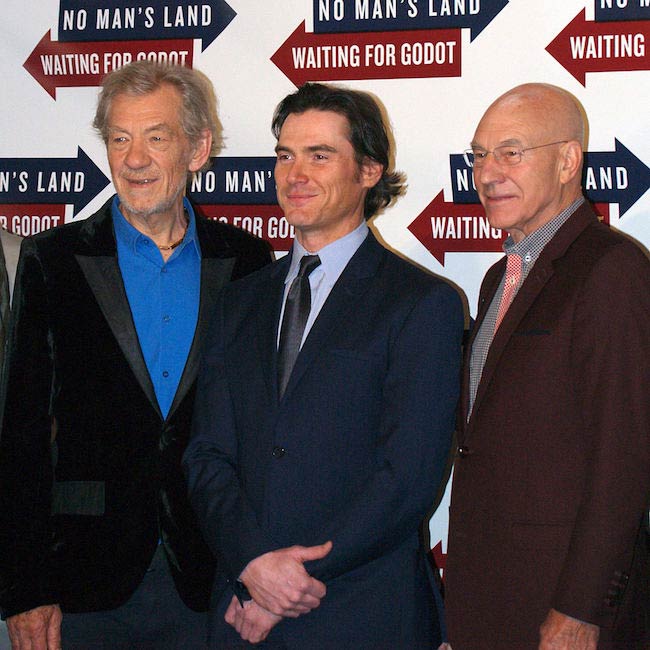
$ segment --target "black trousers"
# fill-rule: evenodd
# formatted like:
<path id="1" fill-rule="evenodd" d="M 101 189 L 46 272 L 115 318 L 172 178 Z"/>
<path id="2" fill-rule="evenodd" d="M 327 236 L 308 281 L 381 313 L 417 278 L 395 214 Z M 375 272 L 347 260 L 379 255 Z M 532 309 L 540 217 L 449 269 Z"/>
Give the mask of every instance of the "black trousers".
<path id="1" fill-rule="evenodd" d="M 62 650 L 204 650 L 207 646 L 207 613 L 198 613 L 189 609 L 179 597 L 169 570 L 163 548 L 159 547 L 155 554 L 150 567 L 138 589 L 124 605 L 113 610 L 72 614 L 64 612 L 62 626 Z"/>

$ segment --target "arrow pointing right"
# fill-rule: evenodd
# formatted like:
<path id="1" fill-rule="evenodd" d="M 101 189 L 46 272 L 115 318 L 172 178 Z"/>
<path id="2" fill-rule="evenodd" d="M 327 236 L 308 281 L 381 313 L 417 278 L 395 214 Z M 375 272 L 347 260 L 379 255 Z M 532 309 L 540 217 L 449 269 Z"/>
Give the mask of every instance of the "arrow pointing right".
<path id="1" fill-rule="evenodd" d="M 583 183 L 587 197 L 592 201 L 600 203 L 619 203 L 619 217 L 623 216 L 650 187 L 650 169 L 619 141 L 615 138 L 615 152 L 586 152 Z"/>
<path id="2" fill-rule="evenodd" d="M 57 203 L 74 204 L 74 216 L 111 182 L 79 146 L 76 158 L 26 158 L 0 159 L 0 203 L 4 204 Z"/>

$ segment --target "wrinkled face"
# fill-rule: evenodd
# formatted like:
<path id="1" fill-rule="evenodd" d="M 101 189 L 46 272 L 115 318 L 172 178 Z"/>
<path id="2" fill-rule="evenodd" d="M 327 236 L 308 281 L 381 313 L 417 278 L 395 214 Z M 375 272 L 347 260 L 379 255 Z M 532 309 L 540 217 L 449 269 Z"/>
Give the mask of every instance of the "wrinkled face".
<path id="1" fill-rule="evenodd" d="M 364 201 L 368 190 L 378 182 L 382 172 L 382 166 L 372 160 L 360 166 L 355 159 L 355 152 L 349 140 L 349 126 L 346 117 L 331 111 L 309 110 L 300 114 L 290 114 L 283 123 L 276 148 L 277 158 L 275 169 L 275 178 L 279 203 L 289 223 L 295 227 L 298 240 L 309 250 L 317 250 L 352 231 L 364 220 Z"/>
<path id="2" fill-rule="evenodd" d="M 564 202 L 565 179 L 562 172 L 562 161 L 565 145 L 558 144 L 525 152 L 517 165 L 511 166 L 496 162 L 493 155 L 488 155 L 481 166 L 474 166 L 474 178 L 478 194 L 491 226 L 509 231 L 515 241 L 519 241 L 553 219 L 565 207 Z M 491 152 L 495 147 L 506 145 L 519 149 L 524 149 L 564 139 L 548 126 L 550 120 L 545 108 L 533 102 L 512 101 L 495 105 L 489 109 L 479 124 L 472 142 L 472 147 Z"/>
<path id="3" fill-rule="evenodd" d="M 163 85 L 158 89 L 141 97 L 123 93 L 115 97 L 110 108 L 107 153 L 113 181 L 120 200 L 120 209 L 127 219 L 146 219 L 153 215 L 172 216 L 182 209 L 182 202 L 188 171 L 195 171 L 201 167 L 204 161 L 199 162 L 188 139 L 181 126 L 181 98 L 177 90 L 169 85 Z"/>

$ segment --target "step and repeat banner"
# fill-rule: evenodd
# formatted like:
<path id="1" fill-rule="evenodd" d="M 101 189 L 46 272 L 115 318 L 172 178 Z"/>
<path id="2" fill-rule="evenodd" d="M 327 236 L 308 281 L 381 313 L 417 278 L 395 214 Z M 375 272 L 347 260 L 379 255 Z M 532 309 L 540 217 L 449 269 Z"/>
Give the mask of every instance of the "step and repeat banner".
<path id="1" fill-rule="evenodd" d="M 373 228 L 387 246 L 431 272 L 447 277 L 461 289 L 467 299 L 468 316 L 475 313 L 479 285 L 487 268 L 499 257 L 504 233 L 489 226 L 479 203 L 463 153 L 486 106 L 508 88 L 527 81 L 549 82 L 566 88 L 582 102 L 591 121 L 584 189 L 604 220 L 650 248 L 650 0 L 284 0 L 168 0 L 3 0 L 0 10 L 0 226 L 25 236 L 91 215 L 113 192 L 103 145 L 91 127 L 99 81 L 105 73 L 136 59 L 171 61 L 200 69 L 215 83 L 226 146 L 209 170 L 197 175 L 188 191 L 207 215 L 247 229 L 269 240 L 280 255 L 288 249 L 293 233 L 277 205 L 273 177 L 274 158 L 270 121 L 277 102 L 305 81 L 337 82 L 376 94 L 391 120 L 396 146 L 396 166 L 408 175 L 408 193 L 373 221 Z M 431 544 L 440 567 L 445 561 L 448 493 L 431 521 Z"/>

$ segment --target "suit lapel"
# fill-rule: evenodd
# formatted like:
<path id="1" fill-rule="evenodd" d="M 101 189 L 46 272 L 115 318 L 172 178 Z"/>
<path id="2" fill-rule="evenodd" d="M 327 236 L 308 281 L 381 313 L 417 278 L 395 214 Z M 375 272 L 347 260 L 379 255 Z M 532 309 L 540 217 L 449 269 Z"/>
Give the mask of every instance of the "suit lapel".
<path id="1" fill-rule="evenodd" d="M 470 374 L 470 367 L 471 353 L 474 342 L 487 313 L 489 307 L 498 288 L 499 282 L 505 270 L 506 262 L 505 257 L 489 269 L 480 292 L 478 310 L 476 319 L 471 330 L 470 335 L 466 343 L 462 376 L 462 385 L 460 409 L 461 431 L 465 422 L 469 408 Z"/>
<path id="2" fill-rule="evenodd" d="M 75 256 L 106 320 L 117 342 L 143 391 L 157 413 L 161 415 L 153 386 L 142 354 L 117 259 L 115 238 L 112 226 L 111 198 L 97 214 L 87 220 L 81 228 L 78 251 Z"/>
<path id="3" fill-rule="evenodd" d="M 212 315 L 218 294 L 225 284 L 230 280 L 235 261 L 234 257 L 222 259 L 214 258 L 204 258 L 202 252 L 201 271 L 200 300 L 197 324 L 190 352 L 168 415 L 169 419 L 186 395 L 197 376 L 203 342 L 210 324 Z"/>
<path id="4" fill-rule="evenodd" d="M 142 353 L 119 267 L 111 211 L 112 198 L 98 213 L 86 221 L 81 228 L 78 250 L 75 256 L 110 328 L 136 378 L 153 407 L 162 419 L 154 388 Z M 217 297 L 224 284 L 230 280 L 235 262 L 235 258 L 225 241 L 211 235 L 201 217 L 196 214 L 197 233 L 202 255 L 201 266 L 200 302 L 196 329 L 186 364 L 168 415 L 168 420 L 181 403 L 196 378 L 202 346 Z"/>
<path id="5" fill-rule="evenodd" d="M 544 287 L 554 274 L 554 262 L 563 256 L 568 248 L 596 216 L 587 204 L 583 204 L 564 224 L 542 251 L 534 266 L 515 297 L 492 341 L 478 387 L 473 409 L 472 416 L 478 411 L 491 380 L 498 368 L 499 361 L 514 332 L 531 308 Z M 505 267 L 505 260 L 500 260 L 499 265 L 500 272 L 495 272 L 490 289 L 486 291 L 484 304 L 481 305 L 482 317 L 477 321 L 471 343 L 494 296 Z M 463 393 L 464 402 L 466 402 L 469 381 L 465 381 Z"/>
<path id="6" fill-rule="evenodd" d="M 285 279 L 289 269 L 291 260 L 291 253 L 274 264 L 270 271 L 269 283 L 267 289 L 260 297 L 260 306 L 258 311 L 256 344 L 263 375 L 266 380 L 267 391 L 270 404 L 276 404 L 278 399 L 277 370 L 277 339 L 280 315 L 284 293 Z"/>
<path id="7" fill-rule="evenodd" d="M 370 231 L 367 237 L 351 259 L 331 291 L 312 327 L 298 356 L 282 400 L 290 397 L 294 389 L 318 355 L 335 335 L 337 329 L 349 321 L 348 314 L 357 308 L 360 298 L 370 287 L 384 253 L 384 249 L 376 240 Z"/>

